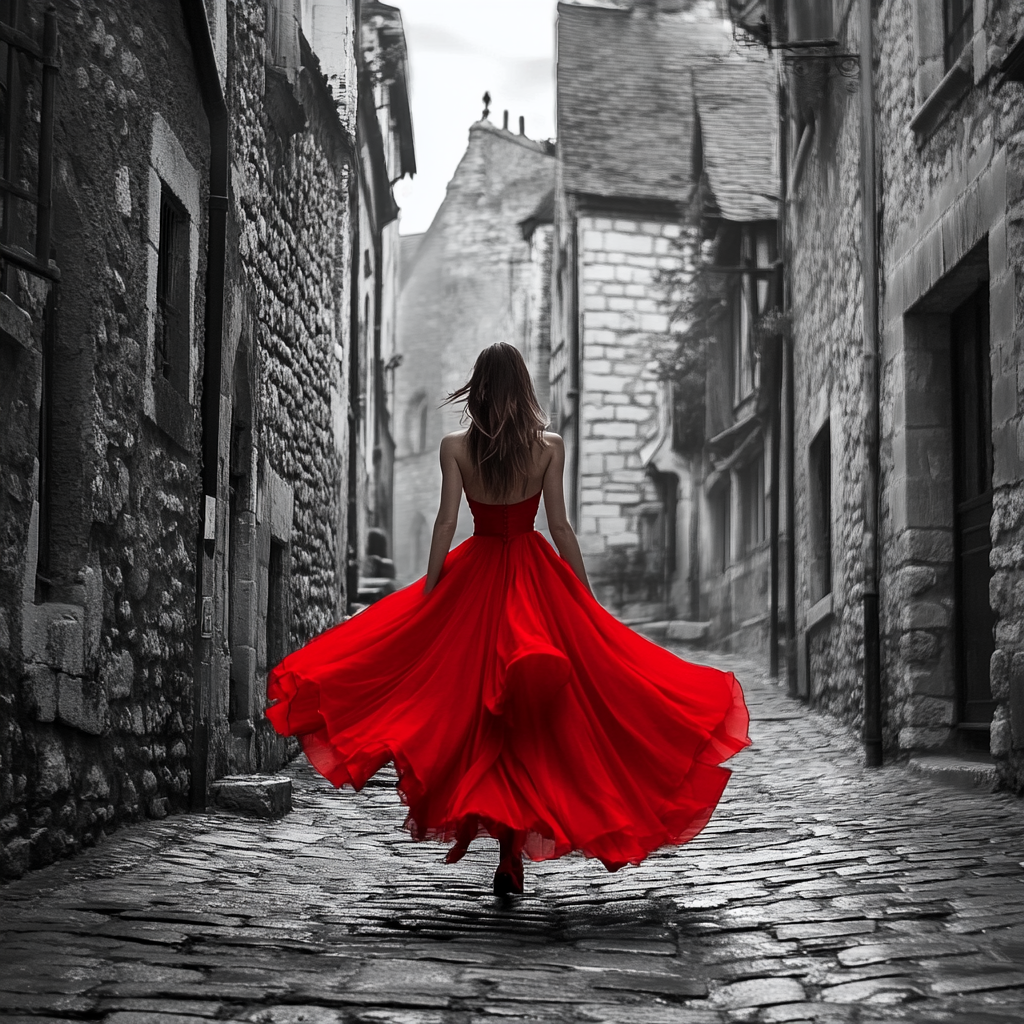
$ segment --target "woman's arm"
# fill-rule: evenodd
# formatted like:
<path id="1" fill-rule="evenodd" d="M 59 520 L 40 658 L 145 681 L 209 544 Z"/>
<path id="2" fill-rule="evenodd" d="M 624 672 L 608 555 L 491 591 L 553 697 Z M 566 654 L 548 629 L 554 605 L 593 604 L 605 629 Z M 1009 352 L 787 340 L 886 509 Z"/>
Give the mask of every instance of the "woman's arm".
<path id="1" fill-rule="evenodd" d="M 543 481 L 543 495 L 549 531 L 560 555 L 580 580 L 592 593 L 577 538 L 568 520 L 565 505 L 563 482 L 565 455 L 563 440 L 558 434 L 546 434 L 546 440 L 553 450 Z"/>
<path id="2" fill-rule="evenodd" d="M 456 529 L 462 490 L 462 477 L 454 452 L 455 439 L 449 435 L 442 438 L 440 446 L 440 461 L 442 473 L 442 482 L 439 509 L 433 529 L 424 593 L 429 593 L 438 581 Z"/>

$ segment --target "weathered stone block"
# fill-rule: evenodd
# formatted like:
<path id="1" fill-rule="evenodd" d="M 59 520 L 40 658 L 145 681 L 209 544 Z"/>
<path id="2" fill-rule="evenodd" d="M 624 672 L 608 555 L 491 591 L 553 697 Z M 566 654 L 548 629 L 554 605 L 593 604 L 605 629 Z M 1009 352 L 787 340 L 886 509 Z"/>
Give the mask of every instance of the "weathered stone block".
<path id="1" fill-rule="evenodd" d="M 1008 692 L 1008 700 L 1009 718 L 1012 734 L 1012 744 L 1015 749 L 1024 748 L 1024 654 L 1016 653 L 1012 658 L 1007 688 Z"/>
<path id="2" fill-rule="evenodd" d="M 900 655 L 907 662 L 925 662 L 933 659 L 938 655 L 940 644 L 937 636 L 932 633 L 920 630 L 911 630 L 901 636 L 899 645 Z"/>
<path id="3" fill-rule="evenodd" d="M 49 664 L 58 671 L 73 675 L 81 676 L 84 672 L 84 636 L 83 625 L 80 619 L 62 617 L 52 620 L 49 624 L 47 632 L 47 651 Z"/>
<path id="4" fill-rule="evenodd" d="M 898 736 L 898 744 L 901 750 L 911 750 L 934 749 L 941 747 L 949 740 L 949 727 L 935 728 L 909 726 L 900 729 Z"/>
<path id="5" fill-rule="evenodd" d="M 917 599 L 909 601 L 902 609 L 900 616 L 900 627 L 905 630 L 926 629 L 946 629 L 950 622 L 950 610 L 944 605 L 936 602 Z"/>
<path id="6" fill-rule="evenodd" d="M 27 667 L 26 694 L 30 712 L 38 722 L 55 722 L 57 707 L 57 679 L 55 673 L 47 666 L 35 664 Z"/>
<path id="7" fill-rule="evenodd" d="M 131 696 L 133 687 L 134 675 L 134 664 L 131 654 L 125 650 L 112 658 L 103 676 L 103 680 L 108 699 L 123 699 Z"/>
<path id="8" fill-rule="evenodd" d="M 55 737 L 50 736 L 45 738 L 40 742 L 35 790 L 36 795 L 42 800 L 47 801 L 66 792 L 70 785 L 71 777 L 62 745 Z"/>
<path id="9" fill-rule="evenodd" d="M 281 817 L 292 809 L 291 795 L 292 791 L 291 780 L 284 776 L 227 776 L 210 784 L 210 799 L 213 806 L 251 816 L 263 818 Z"/>
<path id="10" fill-rule="evenodd" d="M 907 725 L 913 727 L 935 728 L 942 726 L 951 726 L 953 721 L 953 704 L 951 700 L 928 696 L 913 695 L 907 703 L 905 719 Z"/>
<path id="11" fill-rule="evenodd" d="M 92 735 L 101 735 L 107 723 L 107 707 L 105 695 L 100 687 L 86 685 L 82 679 L 60 673 L 58 677 L 57 717 L 61 722 Z"/>

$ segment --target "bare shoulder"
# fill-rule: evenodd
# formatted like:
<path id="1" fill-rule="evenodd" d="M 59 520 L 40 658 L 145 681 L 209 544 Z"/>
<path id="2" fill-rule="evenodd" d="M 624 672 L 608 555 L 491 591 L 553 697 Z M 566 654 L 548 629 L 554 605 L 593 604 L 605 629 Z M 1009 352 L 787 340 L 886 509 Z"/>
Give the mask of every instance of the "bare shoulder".
<path id="1" fill-rule="evenodd" d="M 462 450 L 467 431 L 461 430 L 444 435 L 441 440 L 440 445 L 440 451 L 442 455 L 447 454 L 456 454 Z"/>
<path id="2" fill-rule="evenodd" d="M 549 431 L 544 431 L 543 438 L 546 446 L 552 449 L 555 453 L 564 452 L 564 443 L 562 437 L 557 433 Z"/>

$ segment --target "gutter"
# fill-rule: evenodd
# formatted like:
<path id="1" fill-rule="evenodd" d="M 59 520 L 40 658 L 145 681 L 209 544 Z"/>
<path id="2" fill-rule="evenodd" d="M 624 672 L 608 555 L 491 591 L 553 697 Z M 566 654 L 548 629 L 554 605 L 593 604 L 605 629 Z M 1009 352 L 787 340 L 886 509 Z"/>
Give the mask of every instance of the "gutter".
<path id="1" fill-rule="evenodd" d="M 864 524 L 863 547 L 864 576 L 863 583 L 864 649 L 863 692 L 863 738 L 866 766 L 875 768 L 882 764 L 880 646 L 878 567 L 879 491 L 879 371 L 877 213 L 872 35 L 873 25 L 871 0 L 861 0 L 860 59 L 862 210 L 861 255 L 863 282 L 863 434 L 867 461 L 863 478 L 863 510 Z"/>
<path id="2" fill-rule="evenodd" d="M 205 592 L 204 581 L 215 550 L 223 328 L 225 297 L 225 276 L 229 167 L 229 127 L 228 116 L 204 0 L 181 0 L 182 13 L 210 130 L 207 261 L 200 452 L 202 499 L 196 563 L 197 598 L 194 649 L 194 668 L 191 802 L 193 809 L 203 809 L 207 802 L 207 762 L 209 733 L 204 699 L 209 693 L 209 657 L 210 637 L 204 634 L 205 602 L 214 598 Z"/>

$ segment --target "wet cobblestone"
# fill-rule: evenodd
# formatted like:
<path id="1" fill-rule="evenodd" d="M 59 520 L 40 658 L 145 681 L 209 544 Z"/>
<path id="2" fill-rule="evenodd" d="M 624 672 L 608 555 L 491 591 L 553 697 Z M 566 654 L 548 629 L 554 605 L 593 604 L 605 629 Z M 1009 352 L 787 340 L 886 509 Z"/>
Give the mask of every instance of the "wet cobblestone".
<path id="1" fill-rule="evenodd" d="M 295 811 L 281 821 L 250 820 L 219 814 L 174 817 L 125 829 L 81 857 L 35 872 L 0 890 L 0 1016 L 6 1021 L 102 1020 L 110 1024 L 194 1024 L 215 1019 L 273 1024 L 467 1024 L 491 1020 L 679 1024 L 741 1021 L 890 1022 L 1020 1022 L 1024 1012 L 1024 804 L 1008 795 L 945 788 L 898 765 L 866 771 L 856 742 L 840 727 L 790 701 L 748 665 L 722 658 L 716 662 L 736 669 L 749 695 L 755 745 L 733 760 L 734 777 L 711 824 L 693 843 L 612 875 L 582 858 L 527 866 L 528 896 L 505 904 L 488 894 L 496 846 L 481 842 L 461 864 L 445 866 L 439 845 L 413 843 L 400 827 L 405 813 L 385 772 L 358 794 L 337 794 L 304 764 L 294 764 Z"/>

